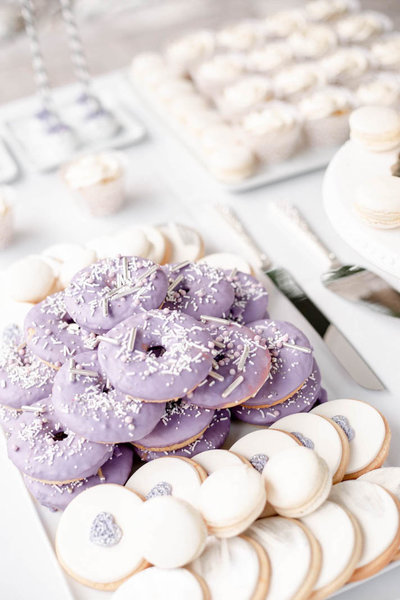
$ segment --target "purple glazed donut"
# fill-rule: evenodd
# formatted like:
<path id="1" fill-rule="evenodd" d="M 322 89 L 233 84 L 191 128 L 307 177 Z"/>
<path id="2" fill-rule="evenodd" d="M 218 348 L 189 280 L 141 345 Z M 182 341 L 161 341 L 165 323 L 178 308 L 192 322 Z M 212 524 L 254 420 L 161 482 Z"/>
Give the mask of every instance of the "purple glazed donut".
<path id="1" fill-rule="evenodd" d="M 7 406 L 0 404 L 0 424 L 7 438 L 13 429 L 16 421 L 19 417 L 22 414 L 20 410 L 8 408 Z"/>
<path id="2" fill-rule="evenodd" d="M 245 324 L 262 319 L 267 318 L 268 292 L 264 287 L 256 278 L 249 274 L 239 271 L 235 274 L 231 272 L 226 271 L 228 279 L 232 283 L 234 290 L 234 301 L 230 309 L 227 314 L 227 318 L 241 324 Z"/>
<path id="3" fill-rule="evenodd" d="M 110 483 L 124 485 L 131 474 L 133 462 L 133 450 L 127 446 L 116 446 L 112 456 L 102 466 L 96 474 L 84 479 L 65 484 L 56 485 L 43 483 L 25 476 L 24 479 L 26 487 L 39 503 L 53 511 L 64 510 L 69 503 L 78 495 L 85 490 L 91 487 L 104 483 Z"/>
<path id="4" fill-rule="evenodd" d="M 317 401 L 317 399 L 323 391 L 321 387 L 321 375 L 317 364 L 314 359 L 313 371 L 305 383 L 298 392 L 280 404 L 264 408 L 250 408 L 245 405 L 236 407 L 232 410 L 232 414 L 239 420 L 256 425 L 268 426 L 274 423 L 278 420 L 288 415 L 300 412 L 306 412 L 310 411 Z"/>
<path id="5" fill-rule="evenodd" d="M 207 450 L 221 448 L 225 442 L 228 436 L 230 428 L 230 413 L 228 409 L 216 410 L 210 424 L 205 431 L 202 436 L 185 446 L 176 450 L 167 450 L 159 452 L 153 451 L 144 451 L 139 448 L 135 448 L 136 452 L 143 461 L 147 462 L 163 456 L 182 456 L 187 458 L 191 458 L 197 454 Z"/>
<path id="6" fill-rule="evenodd" d="M 65 483 L 86 478 L 97 473 L 98 470 L 110 457 L 114 448 L 110 445 L 91 442 L 72 432 L 61 423 L 56 416 L 50 398 L 46 398 L 32 406 L 37 412 L 24 412 L 18 419 L 7 441 L 8 456 L 21 472 L 30 477 L 46 483 Z"/>
<path id="7" fill-rule="evenodd" d="M 264 343 L 261 342 L 260 336 L 252 331 L 247 327 L 227 321 L 223 323 L 207 323 L 217 348 L 214 352 L 213 368 L 206 379 L 192 392 L 187 395 L 187 400 L 195 405 L 207 408 L 221 408 L 234 406 L 253 396 L 266 381 L 270 370 L 271 360 L 270 354 Z"/>
<path id="8" fill-rule="evenodd" d="M 77 324 L 73 322 L 66 309 L 64 292 L 59 292 L 50 296 L 32 308 L 26 316 L 24 324 L 25 337 L 29 349 L 40 358 L 56 367 L 60 367 L 68 358 L 93 346 L 96 334 L 83 329 Z"/>
<path id="9" fill-rule="evenodd" d="M 182 268 L 178 265 L 165 265 L 164 270 L 168 274 L 169 284 L 167 296 L 163 306 L 172 309 L 177 310 L 198 319 L 203 315 L 219 317 L 228 311 L 234 300 L 234 289 L 223 270 L 218 269 L 205 264 L 191 263 L 187 264 L 183 263 Z"/>
<path id="10" fill-rule="evenodd" d="M 0 345 L 0 403 L 10 408 L 17 409 L 24 405 L 28 405 L 36 402 L 48 396 L 51 392 L 52 387 L 56 371 L 33 354 L 21 341 L 21 332 L 10 337 L 3 336 Z"/>
<path id="11" fill-rule="evenodd" d="M 183 399 L 176 402 L 169 402 L 166 406 L 165 412 L 158 424 L 150 434 L 140 440 L 135 442 L 134 446 L 144 450 L 152 451 L 173 450 L 185 446 L 196 438 L 202 435 L 213 419 L 214 414 L 213 410 L 199 408 L 191 404 L 187 404 Z"/>
<path id="12" fill-rule="evenodd" d="M 316 404 L 315 402 L 314 407 L 318 406 L 324 403 L 328 402 L 328 396 L 327 392 L 325 388 L 321 387 Z"/>
<path id="13" fill-rule="evenodd" d="M 99 363 L 113 385 L 122 392 L 133 395 L 139 399 L 151 402 L 163 402 L 183 397 L 205 379 L 211 368 L 213 342 L 210 334 L 202 323 L 185 314 L 167 309 L 161 309 L 140 313 L 119 324 L 103 337 L 98 349 Z"/>
<path id="14" fill-rule="evenodd" d="M 157 424 L 165 411 L 165 403 L 144 403 L 118 391 L 114 388 L 108 388 L 106 378 L 102 375 L 96 352 L 91 351 L 76 355 L 73 360 L 74 364 L 64 364 L 57 374 L 54 382 L 52 398 L 55 413 L 64 425 L 76 433 L 94 442 L 113 443 L 134 441 L 143 437 L 150 433 Z"/>
<path id="15" fill-rule="evenodd" d="M 97 333 L 104 333 L 125 319 L 143 310 L 148 310 L 160 307 L 166 295 L 168 284 L 167 277 L 159 265 L 150 260 L 137 257 L 116 257 L 104 259 L 83 269 L 76 274 L 65 291 L 65 301 L 68 312 L 76 322 L 83 327 Z"/>
<path id="16" fill-rule="evenodd" d="M 247 326 L 262 337 L 266 342 L 272 356 L 270 375 L 266 382 L 254 397 L 246 401 L 245 405 L 251 408 L 258 408 L 270 406 L 283 402 L 299 390 L 311 374 L 313 367 L 312 347 L 307 337 L 294 325 L 285 321 L 266 319 L 248 324 Z M 284 344 L 297 346 L 297 348 L 289 347 Z"/>

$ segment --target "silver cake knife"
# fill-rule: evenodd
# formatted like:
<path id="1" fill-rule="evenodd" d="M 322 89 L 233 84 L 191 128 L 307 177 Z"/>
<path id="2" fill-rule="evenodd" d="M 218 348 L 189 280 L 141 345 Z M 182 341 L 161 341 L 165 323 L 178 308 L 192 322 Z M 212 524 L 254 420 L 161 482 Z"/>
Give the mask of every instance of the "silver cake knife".
<path id="1" fill-rule="evenodd" d="M 266 253 L 260 248 L 256 242 L 246 230 L 234 211 L 226 205 L 218 204 L 216 208 L 227 224 L 235 231 L 242 241 L 258 259 L 259 266 L 262 271 L 303 315 L 325 342 L 338 361 L 358 384 L 368 389 L 377 391 L 385 389 L 384 385 L 346 337 L 328 318 L 307 295 L 288 270 L 279 266 L 274 267 Z"/>

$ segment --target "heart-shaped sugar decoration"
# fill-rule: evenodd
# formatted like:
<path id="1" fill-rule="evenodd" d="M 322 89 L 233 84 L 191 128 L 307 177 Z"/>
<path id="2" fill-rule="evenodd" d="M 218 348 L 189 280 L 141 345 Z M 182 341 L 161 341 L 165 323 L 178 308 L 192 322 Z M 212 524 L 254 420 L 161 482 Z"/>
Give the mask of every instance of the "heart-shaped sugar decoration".
<path id="1" fill-rule="evenodd" d="M 310 439 L 305 436 L 302 433 L 298 432 L 291 432 L 291 434 L 297 438 L 301 444 L 307 448 L 314 449 L 314 442 Z"/>
<path id="2" fill-rule="evenodd" d="M 122 531 L 116 522 L 114 516 L 108 512 L 102 512 L 97 514 L 93 521 L 91 526 L 89 539 L 94 544 L 101 546 L 109 547 L 118 544 L 122 537 Z"/>
<path id="3" fill-rule="evenodd" d="M 332 420 L 338 425 L 339 425 L 346 435 L 349 441 L 353 440 L 355 436 L 355 432 L 353 428 L 351 426 L 348 419 L 343 415 L 334 415 L 336 416 L 332 416 Z"/>
<path id="4" fill-rule="evenodd" d="M 268 462 L 269 458 L 267 455 L 260 453 L 261 454 L 256 454 L 251 457 L 249 461 L 256 470 L 261 473 L 263 470 L 266 463 Z"/>
<path id="5" fill-rule="evenodd" d="M 171 495 L 172 493 L 172 486 L 168 482 L 162 481 L 158 483 L 147 493 L 146 498 L 146 500 L 159 496 Z"/>

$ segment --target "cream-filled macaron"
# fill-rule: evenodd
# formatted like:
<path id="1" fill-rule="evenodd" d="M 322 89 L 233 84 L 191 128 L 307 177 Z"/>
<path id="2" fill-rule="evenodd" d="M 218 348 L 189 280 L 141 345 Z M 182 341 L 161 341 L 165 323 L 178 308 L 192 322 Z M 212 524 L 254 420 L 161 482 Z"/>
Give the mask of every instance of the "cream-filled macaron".
<path id="1" fill-rule="evenodd" d="M 390 107 L 364 106 L 353 111 L 349 118 L 350 130 L 350 138 L 367 150 L 373 152 L 382 152 L 394 149 L 400 144 L 400 113 Z"/>
<path id="2" fill-rule="evenodd" d="M 219 180 L 225 183 L 236 183 L 250 176 L 255 172 L 257 164 L 256 158 L 251 150 L 244 145 L 238 144 L 233 145 L 222 145 L 204 153 L 203 158 L 204 163 L 208 170 Z"/>
<path id="3" fill-rule="evenodd" d="M 116 589 L 125 579 L 147 566 L 133 525 L 137 513 L 143 502 L 140 496 L 122 486 L 114 484 L 101 484 L 86 490 L 73 499 L 61 516 L 56 535 L 56 549 L 58 560 L 69 575 L 81 583 L 97 589 L 108 590 Z"/>
<path id="4" fill-rule="evenodd" d="M 356 195 L 353 206 L 356 213 L 364 222 L 372 227 L 379 229 L 392 229 L 400 227 L 400 178 L 396 176 L 382 174 L 367 178 L 356 188 Z"/>
<path id="5" fill-rule="evenodd" d="M 130 600 L 134 599 L 143 600 L 189 600 L 210 600 L 209 591 L 205 582 L 201 577 L 184 568 L 168 569 L 163 569 L 156 567 L 150 567 L 128 579 L 112 596 L 112 600 Z"/>
<path id="6" fill-rule="evenodd" d="M 342 480 L 346 471 L 349 460 L 350 452 L 348 439 L 341 428 L 333 421 L 315 414 L 305 413 L 297 413 L 282 418 L 271 425 L 271 429 L 280 429 L 294 435 L 303 445 L 316 451 L 326 462 L 331 472 L 334 483 Z"/>
<path id="7" fill-rule="evenodd" d="M 190 504 L 180 499 L 169 496 L 160 496 L 153 498 L 142 504 L 134 519 L 134 526 L 137 542 L 146 560 L 150 563 L 161 568 L 174 568 L 181 567 L 196 559 L 201 553 L 206 542 L 207 534 L 206 524 L 198 511 Z"/>
<path id="8" fill-rule="evenodd" d="M 270 569 L 267 554 L 261 545 L 253 539 L 246 536 L 236 536 L 232 538 L 219 539 L 210 535 L 203 553 L 196 560 L 189 565 L 190 569 L 205 580 L 209 588 L 212 600 L 260 600 L 266 598 L 269 583 Z"/>
<path id="9" fill-rule="evenodd" d="M 179 263 L 185 261 L 196 261 L 204 255 L 204 242 L 200 234 L 194 229 L 186 225 L 174 222 L 170 222 L 159 226 L 161 233 L 166 237 L 170 253 L 168 262 L 173 263 Z"/>
<path id="10" fill-rule="evenodd" d="M 315 510 L 328 498 L 332 485 L 332 474 L 326 462 L 314 451 L 305 447 L 297 446 L 282 451 L 271 458 L 266 464 L 262 473 L 266 486 L 268 500 L 279 515 L 299 518 L 309 514 Z"/>
<path id="11" fill-rule="evenodd" d="M 147 499 L 158 496 L 169 495 L 182 499 L 196 506 L 197 504 L 201 483 L 206 479 L 207 475 L 206 471 L 198 464 L 188 458 L 176 456 L 165 456 L 146 463 L 139 467 L 126 483 L 126 486 Z"/>
<path id="12" fill-rule="evenodd" d="M 318 543 L 307 527 L 298 521 L 281 517 L 271 517 L 257 520 L 246 533 L 260 543 L 267 553 L 270 562 L 271 570 L 270 584 L 267 596 L 268 600 L 306 600 L 310 595 L 319 575 L 321 564 L 321 551 Z"/>
<path id="13" fill-rule="evenodd" d="M 21 302 L 27 302 L 36 303 L 42 301 L 52 290 L 56 280 L 55 274 L 52 268 L 45 258 L 37 255 L 31 255 L 23 258 L 11 264 L 5 271 L 3 280 L 8 294 L 12 299 Z"/>
<path id="14" fill-rule="evenodd" d="M 211 474 L 202 484 L 199 497 L 199 508 L 207 524 L 210 533 L 220 537 L 232 537 L 245 531 L 264 509 L 266 498 L 265 486 L 261 475 L 252 467 L 242 464 L 242 465 L 226 467 Z"/>
<path id="15" fill-rule="evenodd" d="M 332 594 L 347 582 L 355 570 L 361 556 L 363 540 L 360 528 L 357 521 L 345 508 L 331 501 L 327 501 L 309 516 L 302 517 L 302 521 L 317 540 L 322 550 L 322 559 L 321 570 L 309 600 L 322 600 Z"/>
<path id="16" fill-rule="evenodd" d="M 349 441 L 350 455 L 344 479 L 355 479 L 366 472 L 380 467 L 386 459 L 389 451 L 391 434 L 387 421 L 379 411 L 371 405 L 363 401 L 352 399 L 337 399 L 322 404 L 314 408 L 311 413 L 329 418 L 342 428 Z"/>
<path id="17" fill-rule="evenodd" d="M 228 450 L 222 449 L 210 449 L 193 456 L 192 460 L 201 466 L 206 471 L 208 475 L 222 468 L 244 464 L 249 464 L 246 459 Z"/>
<path id="18" fill-rule="evenodd" d="M 353 514 L 360 526 L 363 538 L 363 547 L 360 559 L 350 581 L 358 581 L 371 576 L 378 572 L 392 560 L 400 545 L 400 516 L 399 509 L 400 505 L 397 499 L 381 486 L 367 481 L 357 480 L 342 482 L 333 486 L 329 499 L 343 506 Z"/>

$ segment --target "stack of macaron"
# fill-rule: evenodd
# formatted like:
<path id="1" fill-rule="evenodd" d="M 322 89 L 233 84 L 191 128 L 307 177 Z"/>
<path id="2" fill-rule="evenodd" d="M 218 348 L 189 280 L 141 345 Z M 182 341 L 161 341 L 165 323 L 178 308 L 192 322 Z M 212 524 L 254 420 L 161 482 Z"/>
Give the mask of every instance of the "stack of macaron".
<path id="1" fill-rule="evenodd" d="M 283 161 L 308 147 L 337 146 L 348 138 L 348 118 L 354 107 L 375 105 L 400 108 L 400 81 L 396 71 L 400 62 L 400 36 L 387 16 L 375 11 L 361 10 L 359 0 L 311 0 L 301 9 L 282 10 L 262 18 L 254 18 L 226 24 L 216 31 L 204 30 L 189 32 L 169 42 L 162 52 L 140 54 L 133 59 L 130 76 L 134 84 L 194 151 L 213 175 L 224 182 L 234 183 L 254 174 L 259 166 Z"/>
<path id="2" fill-rule="evenodd" d="M 234 597 L 239 600 L 278 599 L 287 598 L 324 600 L 349 581 L 360 581 L 376 573 L 397 557 L 400 540 L 399 468 L 380 468 L 387 456 L 390 442 L 390 431 L 384 417 L 372 406 L 359 400 L 339 399 L 320 405 L 302 419 L 285 417 L 272 428 L 259 428 L 236 441 L 229 449 L 209 449 L 193 457 L 165 456 L 144 464 L 135 471 L 124 486 L 107 484 L 98 485 L 74 498 L 61 517 L 56 536 L 57 557 L 67 573 L 83 584 L 102 590 L 116 590 L 114 600 L 127 600 L 136 596 L 142 600 L 175 599 L 223 600 Z M 343 451 L 339 458 L 336 451 L 340 445 Z"/>

